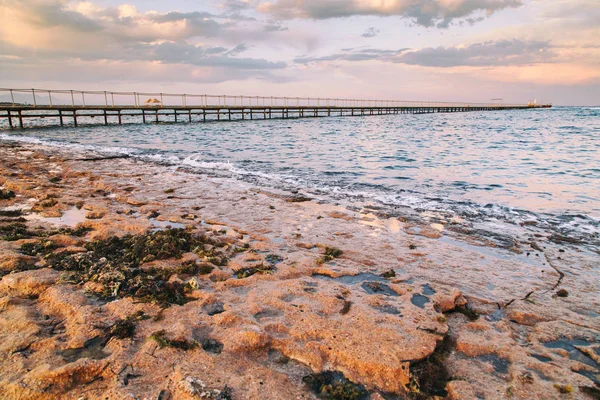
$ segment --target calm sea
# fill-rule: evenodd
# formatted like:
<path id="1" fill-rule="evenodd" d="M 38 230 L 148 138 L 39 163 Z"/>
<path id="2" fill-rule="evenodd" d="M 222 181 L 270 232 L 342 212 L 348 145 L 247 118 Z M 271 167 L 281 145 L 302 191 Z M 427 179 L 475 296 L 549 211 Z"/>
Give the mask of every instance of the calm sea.
<path id="1" fill-rule="evenodd" d="M 558 107 L 550 109 L 468 113 L 316 118 L 209 123 L 103 125 L 57 128 L 29 128 L 22 131 L 0 128 L 0 141 L 12 140 L 88 149 L 103 153 L 126 153 L 150 162 L 184 166 L 198 172 L 230 176 L 258 185 L 292 191 L 359 206 L 367 204 L 400 214 L 406 211 L 449 218 L 453 216 L 490 222 L 499 221 L 516 225 L 529 221 L 566 235 L 576 236 L 597 243 L 600 233 L 600 107 Z"/>

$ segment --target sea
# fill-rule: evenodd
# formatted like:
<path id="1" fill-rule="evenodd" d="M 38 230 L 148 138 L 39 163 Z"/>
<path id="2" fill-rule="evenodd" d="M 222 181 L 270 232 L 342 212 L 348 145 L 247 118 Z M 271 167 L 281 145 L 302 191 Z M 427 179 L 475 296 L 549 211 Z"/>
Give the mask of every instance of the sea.
<path id="1" fill-rule="evenodd" d="M 51 127 L 49 119 L 26 120 L 27 128 L 10 130 L 6 121 L 0 122 L 0 142 L 19 142 L 94 152 L 100 155 L 121 155 L 189 172 L 236 179 L 259 187 L 309 196 L 322 201 L 342 204 L 354 209 L 369 209 L 391 216 L 414 215 L 433 221 L 468 220 L 491 229 L 509 232 L 517 228 L 563 238 L 600 249 L 600 107 L 556 107 L 549 109 L 538 109 L 449 113 L 261 120 L 245 121 L 142 124 L 134 118 L 123 125 L 103 125 L 103 120 L 81 119 L 79 127 Z"/>

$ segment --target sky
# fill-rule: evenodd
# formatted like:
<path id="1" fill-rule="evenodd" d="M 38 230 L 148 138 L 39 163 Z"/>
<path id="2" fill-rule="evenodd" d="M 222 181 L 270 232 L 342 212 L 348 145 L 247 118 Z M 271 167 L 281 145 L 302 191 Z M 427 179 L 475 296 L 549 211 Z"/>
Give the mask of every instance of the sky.
<path id="1" fill-rule="evenodd" d="M 600 105 L 600 0 L 205 0 L 100 0 L 82 1 L 60 0 L 0 0 L 0 88 L 21 88 L 146 91 L 199 94 L 323 97 L 372 99 L 488 102 L 492 99 L 523 103 L 533 100 L 556 105 Z"/>

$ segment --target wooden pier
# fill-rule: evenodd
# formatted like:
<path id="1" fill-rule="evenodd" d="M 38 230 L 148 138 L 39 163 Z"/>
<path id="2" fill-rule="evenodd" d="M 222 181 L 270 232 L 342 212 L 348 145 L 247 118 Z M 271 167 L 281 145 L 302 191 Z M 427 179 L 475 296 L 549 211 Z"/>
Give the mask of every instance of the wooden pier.
<path id="1" fill-rule="evenodd" d="M 0 89 L 0 99 L 9 96 L 11 101 L 0 103 L 0 124 L 13 128 L 48 126 L 78 126 L 83 124 L 164 123 L 276 119 L 342 116 L 360 116 L 488 111 L 517 110 L 552 107 L 550 105 L 483 103 L 462 103 L 383 100 L 283 97 L 171 94 L 157 93 L 25 89 Z"/>

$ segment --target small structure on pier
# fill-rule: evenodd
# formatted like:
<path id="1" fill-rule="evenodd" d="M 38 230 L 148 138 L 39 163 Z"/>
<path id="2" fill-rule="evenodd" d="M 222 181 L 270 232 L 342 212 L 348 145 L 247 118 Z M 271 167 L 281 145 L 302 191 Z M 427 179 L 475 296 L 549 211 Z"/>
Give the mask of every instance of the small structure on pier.
<path id="1" fill-rule="evenodd" d="M 162 102 L 156 98 L 148 98 L 144 103 L 149 106 L 162 106 Z"/>

